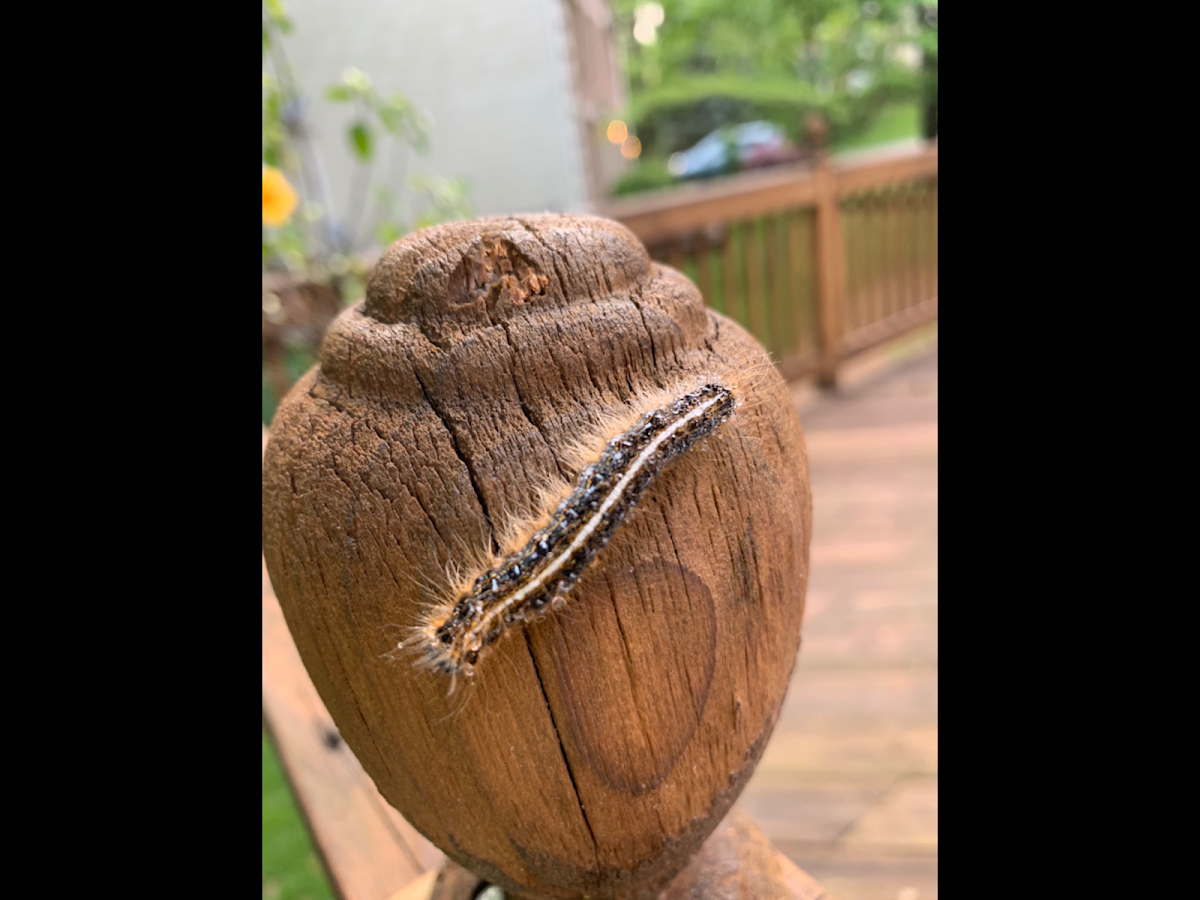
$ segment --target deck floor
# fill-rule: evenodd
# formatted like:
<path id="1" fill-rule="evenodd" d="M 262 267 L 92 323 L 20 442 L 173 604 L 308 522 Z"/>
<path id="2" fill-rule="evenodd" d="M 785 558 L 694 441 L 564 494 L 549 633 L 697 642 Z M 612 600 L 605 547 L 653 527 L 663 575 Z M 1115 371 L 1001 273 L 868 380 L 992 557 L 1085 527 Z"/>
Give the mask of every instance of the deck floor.
<path id="1" fill-rule="evenodd" d="M 937 896 L 938 721 L 937 614 L 937 388 L 938 358 L 935 338 L 829 396 L 809 396 L 798 403 L 809 452 L 814 514 L 809 586 L 800 654 L 781 718 L 762 761 L 740 801 L 781 851 L 820 881 L 836 900 L 931 900 Z"/>

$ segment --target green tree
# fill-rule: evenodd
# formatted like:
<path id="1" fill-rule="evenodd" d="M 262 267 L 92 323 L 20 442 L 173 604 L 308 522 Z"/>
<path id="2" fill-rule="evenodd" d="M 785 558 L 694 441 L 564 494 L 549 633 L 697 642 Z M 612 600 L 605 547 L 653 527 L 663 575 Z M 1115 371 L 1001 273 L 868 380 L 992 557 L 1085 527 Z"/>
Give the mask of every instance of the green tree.
<path id="1" fill-rule="evenodd" d="M 937 114 L 938 107 L 937 88 L 937 3 L 924 3 L 919 9 L 921 27 L 920 44 L 923 54 L 922 79 L 922 116 L 923 136 L 928 139 L 935 139 L 938 133 Z"/>
<path id="2" fill-rule="evenodd" d="M 661 13 L 644 0 L 616 0 L 617 33 L 629 75 L 632 98 L 628 118 L 650 156 L 661 156 L 683 149 L 719 126 L 758 117 L 777 121 L 799 141 L 804 114 L 815 110 L 828 120 L 835 141 L 865 127 L 885 104 L 902 99 L 917 99 L 921 83 L 912 59 L 919 37 L 917 4 L 895 0 L 661 0 Z M 660 22 L 651 31 L 646 22 Z"/>

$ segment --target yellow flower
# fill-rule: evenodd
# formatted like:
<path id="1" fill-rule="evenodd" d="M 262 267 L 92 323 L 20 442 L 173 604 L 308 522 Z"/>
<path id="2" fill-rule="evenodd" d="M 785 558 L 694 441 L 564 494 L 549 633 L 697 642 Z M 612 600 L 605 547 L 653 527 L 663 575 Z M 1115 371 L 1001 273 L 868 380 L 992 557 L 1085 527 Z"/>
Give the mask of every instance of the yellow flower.
<path id="1" fill-rule="evenodd" d="M 262 172 L 262 220 L 264 225 L 279 226 L 287 222 L 298 202 L 297 192 L 278 169 L 264 165 Z"/>

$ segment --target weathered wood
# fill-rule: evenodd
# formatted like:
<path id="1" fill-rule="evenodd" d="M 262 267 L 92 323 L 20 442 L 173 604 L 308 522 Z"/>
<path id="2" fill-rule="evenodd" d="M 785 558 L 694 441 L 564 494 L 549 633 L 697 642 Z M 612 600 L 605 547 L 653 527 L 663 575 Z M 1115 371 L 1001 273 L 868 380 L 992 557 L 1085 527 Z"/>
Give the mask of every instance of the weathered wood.
<path id="1" fill-rule="evenodd" d="M 268 578 L 264 562 L 262 584 L 262 693 L 263 717 L 317 849 L 338 896 L 344 900 L 384 900 L 439 863 L 443 856 L 385 801 L 343 740 L 301 663 Z"/>
<path id="2" fill-rule="evenodd" d="M 448 860 L 387 804 L 337 733 L 299 658 L 263 566 L 263 714 L 284 769 L 337 896 L 345 900 L 425 900 L 473 896 L 483 880 Z M 777 884 L 791 887 L 792 893 L 777 894 L 787 900 L 822 896 L 816 882 L 770 846 L 750 818 L 736 806 L 664 894 L 664 900 L 687 897 L 691 900 L 749 900 L 774 896 L 763 892 L 721 893 L 734 863 L 739 885 Z M 721 878 L 700 879 L 699 873 L 718 873 Z M 268 430 L 263 429 L 264 449 Z"/>
<path id="3" fill-rule="evenodd" d="M 821 900 L 828 896 L 817 882 L 774 848 L 748 815 L 735 805 L 684 869 L 661 894 L 657 900 Z M 435 881 L 428 879 L 420 889 L 392 900 L 474 900 L 488 883 L 449 860 Z M 508 894 L 510 900 L 522 900 L 518 894 Z"/>
<path id="4" fill-rule="evenodd" d="M 507 889 L 545 897 L 652 897 L 682 869 L 732 805 L 766 745 L 793 665 L 803 607 L 810 510 L 801 432 L 787 389 L 755 342 L 734 322 L 706 310 L 695 287 L 673 270 L 651 264 L 640 244 L 621 226 L 598 219 L 540 216 L 455 223 L 404 238 L 379 261 L 364 304 L 343 312 L 325 337 L 321 366 L 303 378 L 280 406 L 264 462 L 264 556 L 301 658 L 340 731 L 382 793 L 411 823 L 457 862 Z M 748 401 L 704 447 L 667 470 L 571 594 L 565 609 L 493 646 L 471 689 L 448 698 L 446 681 L 403 660 L 386 660 L 403 628 L 415 624 L 433 599 L 424 587 L 499 531 L 503 519 L 530 507 L 540 486 L 569 470 L 579 432 L 638 392 L 710 376 L 726 371 Z"/>
<path id="5" fill-rule="evenodd" d="M 818 883 L 775 849 L 749 816 L 736 805 L 688 866 L 662 894 L 661 900 L 819 900 L 828 896 Z"/>

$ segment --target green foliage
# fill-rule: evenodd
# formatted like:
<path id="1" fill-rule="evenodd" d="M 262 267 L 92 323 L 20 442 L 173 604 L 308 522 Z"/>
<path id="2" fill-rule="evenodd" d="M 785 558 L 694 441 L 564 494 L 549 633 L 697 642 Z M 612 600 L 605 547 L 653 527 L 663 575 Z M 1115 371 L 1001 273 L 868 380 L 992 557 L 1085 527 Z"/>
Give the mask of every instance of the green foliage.
<path id="1" fill-rule="evenodd" d="M 650 156 L 661 157 L 686 149 L 720 126 L 761 119 L 777 122 L 798 142 L 806 113 L 817 112 L 829 123 L 831 141 L 845 141 L 867 128 L 885 105 L 918 99 L 922 78 L 906 57 L 917 45 L 929 52 L 927 29 L 918 28 L 924 9 L 902 0 L 661 0 L 662 17 L 649 44 L 633 40 L 635 24 L 647 5 L 641 0 L 616 0 L 617 33 L 629 70 L 632 99 L 625 116 Z M 931 47 L 936 55 L 936 32 Z"/>
<path id="2" fill-rule="evenodd" d="M 702 75 L 674 78 L 668 83 L 647 90 L 636 97 L 631 105 L 630 118 L 636 125 L 638 135 L 649 152 L 665 155 L 687 149 L 707 134 L 723 126 L 762 119 L 798 125 L 800 111 L 820 106 L 810 86 L 798 81 L 769 80 L 733 75 Z"/>
<path id="3" fill-rule="evenodd" d="M 356 121 L 350 127 L 348 133 L 351 148 L 361 162 L 368 162 L 372 160 L 374 137 L 369 125 L 361 121 Z"/>
<path id="4" fill-rule="evenodd" d="M 424 228 L 439 222 L 467 218 L 471 215 L 471 206 L 467 195 L 468 189 L 466 182 L 460 179 L 454 179 L 423 173 L 414 173 L 409 180 L 410 189 L 429 199 L 429 208 L 417 218 L 414 224 L 417 229 Z"/>
<path id="5" fill-rule="evenodd" d="M 297 88 L 281 39 L 294 28 L 282 0 L 264 0 L 262 8 L 263 71 L 262 76 L 262 163 L 280 169 L 304 200 L 299 214 L 280 227 L 263 227 L 263 268 L 292 271 L 318 281 L 332 282 L 341 290 L 343 276 L 361 277 L 366 273 L 360 234 L 369 242 L 390 243 L 410 230 L 452 218 L 468 218 L 472 213 L 463 181 L 428 176 L 407 180 L 404 198 L 388 192 L 386 200 L 369 207 L 371 170 L 385 150 L 427 152 L 430 126 L 428 117 L 399 92 L 381 93 L 366 74 L 351 66 L 323 92 L 325 101 L 353 106 L 354 115 L 346 131 L 347 148 L 358 166 L 341 216 L 321 179 L 321 166 L 314 164 L 318 149 L 310 142 L 303 114 L 306 103 Z"/>
<path id="6" fill-rule="evenodd" d="M 834 142 L 830 148 L 833 153 L 840 153 L 921 136 L 920 109 L 918 103 L 910 102 L 890 105 L 881 110 L 865 129 L 849 137 Z"/>
<path id="7" fill-rule="evenodd" d="M 937 59 L 938 50 L 937 33 L 937 2 L 924 3 L 919 9 L 921 29 L 920 34 L 920 44 L 923 54 L 922 80 L 923 134 L 925 138 L 936 138 L 938 133 L 937 112 L 938 106 Z"/>
<path id="8" fill-rule="evenodd" d="M 666 162 L 660 159 L 650 159 L 643 157 L 637 161 L 625 171 L 613 188 L 612 193 L 617 196 L 666 187 L 675 183 L 676 179 L 668 170 Z"/>
<path id="9" fill-rule="evenodd" d="M 264 0 L 262 7 L 262 165 L 280 169 L 301 200 L 296 210 L 282 226 L 262 228 L 262 270 L 288 271 L 299 279 L 332 286 L 343 304 L 353 303 L 363 296 L 372 245 L 388 245 L 408 232 L 446 220 L 468 218 L 473 214 L 464 181 L 425 174 L 411 176 L 394 189 L 385 183 L 372 187 L 372 171 L 381 161 L 406 162 L 410 152 L 427 152 L 430 126 L 428 117 L 399 92 L 382 93 L 365 73 L 351 66 L 322 93 L 324 101 L 351 106 L 353 112 L 344 137 L 355 168 L 345 201 L 336 205 L 323 178 L 318 149 L 310 139 L 304 115 L 307 102 L 299 91 L 281 38 L 294 28 L 282 0 Z M 282 371 L 267 371 L 267 346 L 264 342 L 263 391 L 263 422 L 269 422 L 279 401 L 274 385 L 295 381 L 317 359 L 311 333 L 285 330 L 283 339 L 264 330 L 264 341 L 281 341 L 285 345 L 271 347 L 273 359 L 282 360 Z"/>
<path id="10" fill-rule="evenodd" d="M 307 831 L 301 819 L 265 729 L 262 736 L 262 884 L 263 900 L 332 900 L 332 893 Z"/>
<path id="11" fill-rule="evenodd" d="M 330 102 L 354 104 L 359 115 L 347 130 L 352 147 L 361 160 L 370 161 L 376 125 L 385 133 L 399 138 L 416 149 L 423 151 L 428 147 L 429 122 L 427 117 L 402 94 L 394 92 L 386 97 L 379 93 L 368 76 L 356 68 L 350 67 L 345 70 L 340 81 L 330 86 L 325 95 Z"/>

